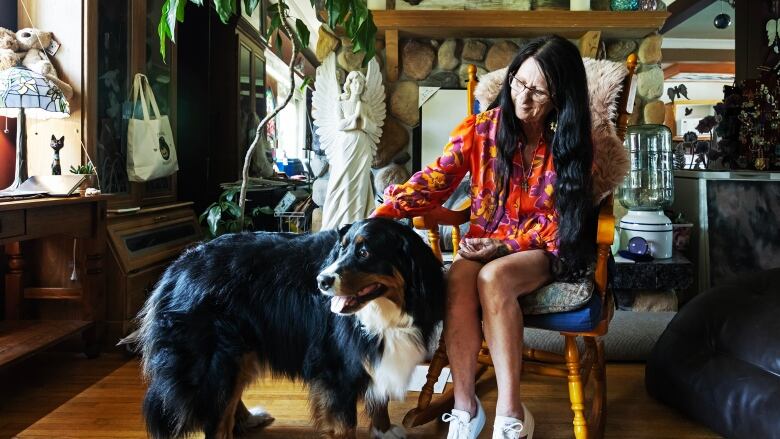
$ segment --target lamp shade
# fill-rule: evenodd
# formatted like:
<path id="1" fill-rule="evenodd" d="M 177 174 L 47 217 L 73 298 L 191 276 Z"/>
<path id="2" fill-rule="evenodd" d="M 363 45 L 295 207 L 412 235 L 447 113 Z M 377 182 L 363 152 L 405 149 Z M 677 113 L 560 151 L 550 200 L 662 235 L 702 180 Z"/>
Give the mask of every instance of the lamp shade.
<path id="1" fill-rule="evenodd" d="M 65 118 L 70 115 L 69 103 L 58 86 L 46 77 L 26 68 L 19 66 L 0 71 L 0 115 L 11 117 L 17 117 L 20 108 L 24 108 L 25 116 L 37 119 Z"/>

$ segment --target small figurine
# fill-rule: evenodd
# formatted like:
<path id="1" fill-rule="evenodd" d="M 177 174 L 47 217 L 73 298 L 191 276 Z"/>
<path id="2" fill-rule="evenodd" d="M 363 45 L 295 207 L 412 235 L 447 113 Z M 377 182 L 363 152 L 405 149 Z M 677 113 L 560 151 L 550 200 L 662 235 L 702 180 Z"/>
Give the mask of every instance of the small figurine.
<path id="1" fill-rule="evenodd" d="M 64 135 L 58 140 L 53 134 L 51 138 L 50 146 L 54 151 L 54 156 L 53 161 L 51 167 L 52 175 L 61 175 L 61 168 L 59 151 L 63 148 L 64 144 Z"/>

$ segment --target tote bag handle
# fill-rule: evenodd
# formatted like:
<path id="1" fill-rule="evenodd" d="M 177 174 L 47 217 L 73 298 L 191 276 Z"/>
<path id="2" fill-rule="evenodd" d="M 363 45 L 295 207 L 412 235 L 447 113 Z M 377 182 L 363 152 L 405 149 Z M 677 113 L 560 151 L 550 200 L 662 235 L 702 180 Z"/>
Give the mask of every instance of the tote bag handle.
<path id="1" fill-rule="evenodd" d="M 161 117 L 157 103 L 148 81 L 148 79 L 144 74 L 138 73 L 134 77 L 133 96 L 133 109 L 140 98 L 143 116 L 143 120 L 150 120 L 146 99 L 151 105 L 154 117 L 158 119 Z"/>

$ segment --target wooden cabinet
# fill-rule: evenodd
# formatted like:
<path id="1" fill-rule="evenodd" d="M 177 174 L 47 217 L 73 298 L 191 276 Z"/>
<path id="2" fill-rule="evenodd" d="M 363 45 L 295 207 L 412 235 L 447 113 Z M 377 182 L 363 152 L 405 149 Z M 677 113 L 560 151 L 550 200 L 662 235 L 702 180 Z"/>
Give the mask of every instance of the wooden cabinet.
<path id="1" fill-rule="evenodd" d="M 190 203 L 178 203 L 141 209 L 136 212 L 126 214 L 110 213 L 108 217 L 108 240 L 111 257 L 108 258 L 106 274 L 110 290 L 107 298 L 108 344 L 112 345 L 120 338 L 135 329 L 134 319 L 167 266 L 186 248 L 201 239 L 200 229 Z"/>
<path id="2" fill-rule="evenodd" d="M 0 202 L 0 243 L 4 248 L 7 264 L 4 286 L 4 318 L 0 320 L 0 366 L 7 365 L 33 354 L 65 338 L 81 332 L 88 343 L 84 352 L 91 356 L 97 354 L 97 338 L 102 332 L 101 322 L 105 317 L 103 256 L 105 249 L 105 234 L 106 196 L 93 197 L 49 198 Z"/>
<path id="3" fill-rule="evenodd" d="M 169 115 L 175 140 L 177 136 L 177 51 L 174 45 L 168 44 L 165 61 L 160 57 L 157 27 L 164 0 L 113 0 L 109 2 L 86 2 L 90 19 L 86 21 L 85 34 L 93 36 L 94 43 L 88 45 L 86 80 L 96 92 L 89 95 L 92 110 L 87 114 L 86 143 L 97 166 L 103 191 L 116 195 L 111 202 L 112 207 L 146 206 L 172 202 L 177 199 L 177 175 L 142 183 L 128 182 L 126 169 L 128 120 L 136 109 L 132 108 L 131 96 L 133 76 L 138 72 L 147 75 L 162 114 Z M 182 148 L 176 141 L 177 151 Z"/>

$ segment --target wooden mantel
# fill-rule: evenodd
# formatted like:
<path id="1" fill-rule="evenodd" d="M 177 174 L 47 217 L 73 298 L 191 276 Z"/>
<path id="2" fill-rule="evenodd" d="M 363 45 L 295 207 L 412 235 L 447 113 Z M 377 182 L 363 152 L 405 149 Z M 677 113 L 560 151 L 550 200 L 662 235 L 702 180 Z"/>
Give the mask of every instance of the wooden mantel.
<path id="1" fill-rule="evenodd" d="M 372 14 L 380 37 L 384 34 L 387 58 L 388 78 L 392 82 L 398 78 L 398 39 L 403 38 L 428 38 L 432 39 L 455 38 L 515 38 L 557 34 L 570 39 L 579 39 L 589 31 L 599 31 L 602 38 L 641 38 L 661 28 L 669 15 L 666 11 L 645 12 L 579 11 L 547 11 L 483 10 L 373 10 Z"/>

